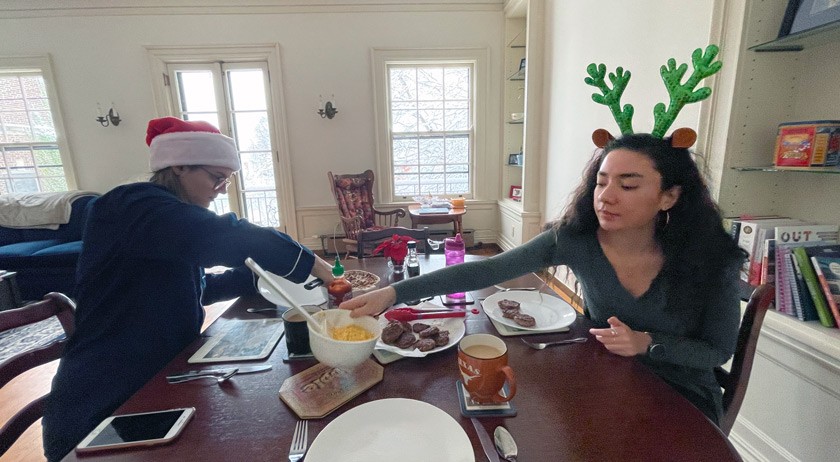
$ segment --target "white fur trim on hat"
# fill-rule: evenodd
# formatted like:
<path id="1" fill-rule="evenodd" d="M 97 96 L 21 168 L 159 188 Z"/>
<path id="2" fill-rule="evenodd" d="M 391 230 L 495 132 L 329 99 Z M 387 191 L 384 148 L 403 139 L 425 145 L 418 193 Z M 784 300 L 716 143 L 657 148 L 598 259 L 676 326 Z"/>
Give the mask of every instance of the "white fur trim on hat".
<path id="1" fill-rule="evenodd" d="M 234 140 L 222 134 L 198 131 L 186 131 L 159 134 L 152 139 L 150 146 L 151 155 L 150 160 L 150 170 L 155 172 L 171 166 L 203 165 L 228 168 L 237 172 L 240 168 L 240 163 Z"/>

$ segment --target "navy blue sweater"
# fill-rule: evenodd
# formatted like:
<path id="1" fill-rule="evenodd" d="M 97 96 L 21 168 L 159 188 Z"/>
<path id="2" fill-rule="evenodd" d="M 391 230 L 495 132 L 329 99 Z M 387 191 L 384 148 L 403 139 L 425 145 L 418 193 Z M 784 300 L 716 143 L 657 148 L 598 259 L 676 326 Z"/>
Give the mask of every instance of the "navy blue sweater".
<path id="1" fill-rule="evenodd" d="M 76 444 L 199 335 L 204 317 L 203 305 L 256 292 L 252 274 L 242 263 L 250 256 L 266 269 L 295 282 L 304 282 L 314 263 L 313 253 L 283 233 L 254 225 L 231 214 L 219 216 L 204 208 L 183 202 L 165 188 L 149 183 L 137 183 L 118 187 L 98 199 L 91 210 L 83 235 L 83 246 L 77 269 L 76 314 L 76 332 L 70 339 L 54 380 L 43 420 L 45 454 L 49 460 L 58 460 L 74 448 Z M 224 266 L 235 268 L 220 274 L 204 274 L 203 267 Z"/>

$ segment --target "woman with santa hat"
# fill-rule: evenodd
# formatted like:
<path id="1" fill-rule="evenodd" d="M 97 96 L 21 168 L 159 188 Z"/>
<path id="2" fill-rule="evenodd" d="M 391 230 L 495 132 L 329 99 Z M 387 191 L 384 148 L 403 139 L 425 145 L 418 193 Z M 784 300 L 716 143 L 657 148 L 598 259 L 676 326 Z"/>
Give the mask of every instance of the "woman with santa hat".
<path id="1" fill-rule="evenodd" d="M 288 236 L 271 228 L 256 226 L 231 214 L 219 215 L 207 209 L 210 203 L 227 188 L 232 174 L 241 168 L 234 142 L 209 123 L 168 117 L 149 121 L 146 140 L 151 152 L 150 165 L 153 174 L 150 181 L 119 186 L 93 202 L 83 236 L 83 246 L 77 269 L 76 329 L 60 362 L 43 417 L 44 448 L 48 461 L 58 460 L 74 448 L 76 444 L 199 335 L 204 318 L 204 305 L 257 292 L 252 274 L 242 263 L 250 256 L 264 268 L 293 282 L 303 282 L 310 274 L 330 282 L 331 266 Z M 205 274 L 203 267 L 224 266 L 232 268 L 221 274 Z"/>

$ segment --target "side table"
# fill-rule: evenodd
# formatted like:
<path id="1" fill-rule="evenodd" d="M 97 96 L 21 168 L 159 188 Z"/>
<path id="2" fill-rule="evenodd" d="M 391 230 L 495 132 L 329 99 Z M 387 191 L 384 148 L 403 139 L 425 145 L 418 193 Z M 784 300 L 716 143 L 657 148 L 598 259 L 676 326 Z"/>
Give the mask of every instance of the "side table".
<path id="1" fill-rule="evenodd" d="M 452 208 L 446 213 L 420 213 L 421 206 L 419 204 L 409 205 L 408 209 L 412 224 L 412 228 L 417 228 L 421 224 L 434 224 L 453 223 L 454 233 L 462 233 L 462 217 L 466 212 L 466 208 L 457 209 Z"/>

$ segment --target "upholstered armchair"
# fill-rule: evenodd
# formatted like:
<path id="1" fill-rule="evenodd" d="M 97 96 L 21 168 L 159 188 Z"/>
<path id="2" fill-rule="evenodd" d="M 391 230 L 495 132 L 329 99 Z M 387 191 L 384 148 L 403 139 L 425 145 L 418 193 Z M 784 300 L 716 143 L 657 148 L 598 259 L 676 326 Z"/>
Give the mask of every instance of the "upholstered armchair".
<path id="1" fill-rule="evenodd" d="M 385 212 L 378 210 L 374 207 L 374 197 L 373 193 L 374 173 L 370 169 L 360 174 L 351 174 L 335 175 L 330 171 L 327 176 L 337 204 L 345 236 L 343 240 L 349 252 L 358 247 L 359 234 L 368 231 L 376 231 L 398 226 L 398 219 L 406 216 L 405 210 L 397 209 Z"/>

